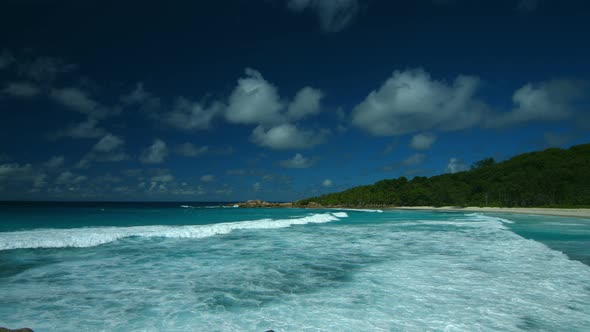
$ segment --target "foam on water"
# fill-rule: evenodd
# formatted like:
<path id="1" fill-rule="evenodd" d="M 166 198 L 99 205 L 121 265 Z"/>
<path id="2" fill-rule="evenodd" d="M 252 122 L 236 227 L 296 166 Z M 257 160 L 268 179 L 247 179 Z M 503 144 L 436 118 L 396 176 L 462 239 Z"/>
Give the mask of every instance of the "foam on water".
<path id="1" fill-rule="evenodd" d="M 391 211 L 380 214 L 350 214 L 347 223 L 322 223 L 316 227 L 265 228 L 253 227 L 221 237 L 204 237 L 198 243 L 171 238 L 160 241 L 120 241 L 115 245 L 76 250 L 35 250 L 19 252 L 18 259 L 25 259 L 30 256 L 42 263 L 0 280 L 0 321 L 11 326 L 30 326 L 39 330 L 244 331 L 451 331 L 587 331 L 590 326 L 590 268 L 540 243 L 516 235 L 500 219 L 483 215 L 412 213 Z M 331 212 L 308 217 L 325 220 L 338 217 Z M 4 257 L 16 252 L 4 251 Z"/>
<path id="2" fill-rule="evenodd" d="M 383 213 L 383 210 L 377 209 L 368 209 L 344 208 L 333 208 L 333 210 L 351 211 L 364 212 L 379 213 Z"/>
<path id="3" fill-rule="evenodd" d="M 32 248 L 91 247 L 130 237 L 153 237 L 176 238 L 201 238 L 228 233 L 240 229 L 267 229 L 288 227 L 292 225 L 301 225 L 311 223 L 324 223 L 338 220 L 349 216 L 343 212 L 318 214 L 292 219 L 281 219 L 275 220 L 269 219 L 190 226 L 147 226 L 125 227 L 96 227 L 65 229 L 42 229 L 12 232 L 0 232 L 0 250 Z"/>

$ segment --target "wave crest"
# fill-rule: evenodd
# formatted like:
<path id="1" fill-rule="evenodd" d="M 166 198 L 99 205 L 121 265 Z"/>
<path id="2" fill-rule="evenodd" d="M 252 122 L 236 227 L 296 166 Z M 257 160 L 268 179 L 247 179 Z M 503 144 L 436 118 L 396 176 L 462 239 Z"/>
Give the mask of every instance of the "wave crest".
<path id="1" fill-rule="evenodd" d="M 153 237 L 176 238 L 201 238 L 224 234 L 240 229 L 267 229 L 284 228 L 293 225 L 300 225 L 314 223 L 325 223 L 339 220 L 348 216 L 345 212 L 337 213 L 316 214 L 294 219 L 264 219 L 248 221 L 232 222 L 205 225 L 173 226 L 158 225 L 154 226 L 112 227 L 96 227 L 65 229 L 39 229 L 23 231 L 0 233 L 0 250 L 45 248 L 84 247 L 93 247 L 129 237 Z"/>

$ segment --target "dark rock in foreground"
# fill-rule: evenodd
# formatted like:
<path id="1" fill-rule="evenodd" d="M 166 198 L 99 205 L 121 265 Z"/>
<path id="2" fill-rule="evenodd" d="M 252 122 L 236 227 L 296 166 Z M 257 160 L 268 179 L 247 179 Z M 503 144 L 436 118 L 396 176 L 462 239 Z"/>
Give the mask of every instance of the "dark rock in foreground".
<path id="1" fill-rule="evenodd" d="M 35 332 L 32 329 L 28 328 L 10 329 L 2 327 L 0 327 L 0 332 Z"/>

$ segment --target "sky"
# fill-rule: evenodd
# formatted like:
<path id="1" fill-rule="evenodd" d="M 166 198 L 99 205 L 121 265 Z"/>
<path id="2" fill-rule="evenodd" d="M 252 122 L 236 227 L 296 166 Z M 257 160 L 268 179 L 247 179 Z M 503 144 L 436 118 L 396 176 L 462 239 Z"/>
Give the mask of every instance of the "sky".
<path id="1" fill-rule="evenodd" d="M 233 201 L 252 199 L 288 201 L 373 183 L 386 178 L 429 176 L 468 170 L 471 164 L 488 157 L 501 161 L 521 153 L 553 147 L 566 147 L 590 142 L 590 2 L 571 0 L 325 0 L 101 1 L 5 0 L 0 6 L 0 200 Z"/>

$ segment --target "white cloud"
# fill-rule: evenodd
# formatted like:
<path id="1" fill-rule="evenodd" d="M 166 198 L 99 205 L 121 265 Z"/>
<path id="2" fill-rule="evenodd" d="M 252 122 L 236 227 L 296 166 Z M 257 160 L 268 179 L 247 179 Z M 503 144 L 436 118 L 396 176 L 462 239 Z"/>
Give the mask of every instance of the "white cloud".
<path id="1" fill-rule="evenodd" d="M 45 166 L 49 168 L 58 168 L 63 166 L 65 161 L 65 157 L 62 155 L 60 156 L 54 156 L 44 163 L 44 167 Z"/>
<path id="2" fill-rule="evenodd" d="M 35 97 L 40 94 L 41 90 L 37 86 L 30 83 L 24 82 L 13 82 L 6 85 L 6 87 L 1 91 L 5 94 L 13 97 L 24 98 L 30 98 Z"/>
<path id="3" fill-rule="evenodd" d="M 107 152 L 111 152 L 119 148 L 124 144 L 124 140 L 119 137 L 115 136 L 111 134 L 107 134 L 102 138 L 94 145 L 93 150 L 97 152 L 101 152 L 105 153 Z"/>
<path id="4" fill-rule="evenodd" d="M 62 137 L 77 138 L 97 138 L 103 136 L 107 134 L 106 130 L 97 126 L 98 122 L 95 118 L 88 118 L 86 121 L 72 125 L 65 129 L 48 135 L 50 138 L 55 139 Z"/>
<path id="5" fill-rule="evenodd" d="M 290 119 L 294 119 L 296 120 L 301 119 L 307 116 L 316 114 L 320 112 L 320 104 L 323 94 L 320 90 L 309 87 L 305 87 L 296 94 L 294 100 L 290 104 L 287 111 L 287 115 Z"/>
<path id="6" fill-rule="evenodd" d="M 93 146 L 92 150 L 83 157 L 76 166 L 78 168 L 85 168 L 89 167 L 92 161 L 105 162 L 116 162 L 126 160 L 130 158 L 123 150 L 124 142 L 122 138 L 113 135 L 109 133 L 103 137 Z"/>
<path id="7" fill-rule="evenodd" d="M 425 155 L 420 153 L 416 153 L 402 160 L 401 164 L 404 166 L 410 166 L 419 164 L 423 163 L 426 157 Z"/>
<path id="8" fill-rule="evenodd" d="M 305 158 L 302 154 L 298 153 L 296 153 L 293 158 L 292 158 L 285 160 L 281 160 L 279 164 L 280 164 L 281 167 L 288 168 L 309 168 L 314 162 L 308 158 Z"/>
<path id="9" fill-rule="evenodd" d="M 467 167 L 464 162 L 457 158 L 450 158 L 449 162 L 445 171 L 447 173 L 455 173 L 465 171 L 467 170 Z"/>
<path id="10" fill-rule="evenodd" d="M 420 150 L 425 150 L 429 149 L 436 140 L 436 136 L 433 134 L 425 133 L 421 133 L 423 134 L 418 134 L 413 136 L 411 140 L 410 145 L 413 149 Z"/>
<path id="11" fill-rule="evenodd" d="M 144 112 L 150 116 L 156 119 L 160 120 L 160 117 L 156 114 L 162 109 L 162 104 L 161 99 L 157 97 L 150 93 L 145 90 L 142 81 L 136 84 L 135 89 L 129 93 L 120 97 L 122 103 L 127 106 L 138 106 L 140 110 Z"/>
<path id="12" fill-rule="evenodd" d="M 208 174 L 206 175 L 204 175 L 200 177 L 200 180 L 203 182 L 211 182 L 215 181 L 215 179 L 214 175 Z"/>
<path id="13" fill-rule="evenodd" d="M 87 93 L 77 88 L 69 87 L 71 88 L 53 89 L 50 94 L 50 97 L 57 102 L 62 105 L 75 111 L 94 117 L 99 118 L 104 117 L 113 111 L 110 110 L 89 97 Z"/>
<path id="14" fill-rule="evenodd" d="M 121 96 L 121 101 L 126 104 L 142 104 L 148 100 L 151 96 L 150 94 L 146 92 L 143 86 L 143 82 L 138 82 L 136 85 L 135 89 L 128 94 L 126 95 Z"/>
<path id="15" fill-rule="evenodd" d="M 262 190 L 262 184 L 259 182 L 257 182 L 253 184 L 253 190 L 254 192 L 258 192 Z"/>
<path id="16" fill-rule="evenodd" d="M 322 186 L 325 187 L 331 187 L 333 185 L 333 181 L 329 179 L 326 179 L 322 182 Z"/>
<path id="17" fill-rule="evenodd" d="M 158 175 L 151 177 L 151 181 L 155 182 L 159 182 L 168 183 L 174 181 L 174 176 L 170 174 L 162 174 Z"/>
<path id="18" fill-rule="evenodd" d="M 190 143 L 183 143 L 185 144 L 178 145 L 175 150 L 176 153 L 183 156 L 188 157 L 197 157 L 202 155 L 208 152 L 210 147 L 206 146 L 196 147 L 196 146 Z"/>
<path id="19" fill-rule="evenodd" d="M 88 179 L 87 177 L 82 175 L 78 175 L 69 171 L 66 171 L 59 174 L 55 181 L 56 184 L 65 185 L 67 185 L 78 184 L 87 180 Z"/>
<path id="20" fill-rule="evenodd" d="M 179 97 L 177 100 L 172 112 L 163 115 L 164 121 L 169 125 L 175 128 L 183 130 L 197 130 L 208 129 L 214 117 L 221 112 L 224 106 L 220 102 L 215 102 L 207 108 L 197 102 L 193 102 L 183 97 Z"/>
<path id="21" fill-rule="evenodd" d="M 376 91 L 372 91 L 365 100 L 355 107 L 353 111 L 353 124 L 375 135 L 386 136 L 393 136 L 434 129 L 449 130 L 456 130 L 470 127 L 480 122 L 488 109 L 487 105 L 476 98 L 475 94 L 479 84 L 479 78 L 468 76 L 458 76 L 452 84 L 432 79 L 428 73 L 421 69 L 414 69 L 403 71 L 395 71 L 391 77 Z"/>
<path id="22" fill-rule="evenodd" d="M 359 0 L 288 0 L 288 8 L 294 11 L 299 12 L 303 11 L 307 9 L 314 11 L 317 16 L 324 31 L 331 32 L 340 31 L 350 24 L 359 12 L 360 8 Z"/>
<path id="23" fill-rule="evenodd" d="M 28 164 L 21 166 L 19 164 L 15 163 L 10 163 L 6 164 L 1 164 L 0 167 L 0 177 L 12 176 L 13 175 L 19 173 L 27 172 L 31 170 L 32 166 Z"/>
<path id="24" fill-rule="evenodd" d="M 22 189 L 24 185 L 31 185 L 35 189 L 43 188 L 46 184 L 46 175 L 44 172 L 37 170 L 30 164 L 25 164 L 21 165 L 17 163 L 7 163 L 3 164 L 0 164 L 0 186 L 14 186 L 20 190 Z"/>
<path id="25" fill-rule="evenodd" d="M 226 120 L 231 123 L 244 124 L 257 124 L 251 135 L 251 140 L 256 144 L 274 149 L 308 148 L 320 144 L 329 132 L 323 129 L 316 133 L 306 130 L 299 129 L 294 122 L 320 112 L 320 103 L 323 93 L 319 90 L 309 87 L 305 87 L 298 92 L 292 102 L 281 99 L 275 86 L 264 79 L 260 72 L 253 69 L 247 68 L 245 72 L 247 77 L 240 78 L 230 97 L 224 112 Z"/>
<path id="26" fill-rule="evenodd" d="M 496 126 L 502 126 L 535 121 L 552 121 L 564 119 L 573 114 L 576 110 L 576 102 L 581 99 L 587 96 L 588 86 L 588 82 L 563 79 L 541 82 L 536 84 L 528 83 L 514 92 L 512 99 L 515 106 L 511 111 L 500 115 L 491 121 L 491 125 Z"/>
<path id="27" fill-rule="evenodd" d="M 289 124 L 282 124 L 266 129 L 262 126 L 256 127 L 252 133 L 251 139 L 255 144 L 273 149 L 301 149 L 310 148 L 323 142 L 328 133 L 328 130 L 320 130 L 318 133 L 310 130 L 300 130 L 295 125 Z"/>
<path id="28" fill-rule="evenodd" d="M 166 143 L 160 139 L 156 139 L 153 144 L 144 150 L 139 160 L 144 163 L 151 164 L 162 163 L 168 155 L 168 149 Z"/>
<path id="29" fill-rule="evenodd" d="M 276 123 L 282 121 L 282 115 L 279 113 L 284 106 L 279 97 L 276 87 L 265 80 L 259 72 L 253 69 L 247 68 L 245 71 L 246 77 L 238 79 L 238 84 L 230 96 L 228 106 L 225 111 L 225 116 L 228 121 L 234 123 L 248 124 L 271 123 Z"/>

